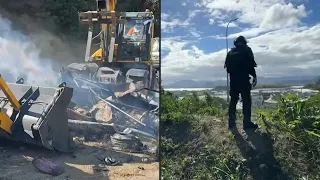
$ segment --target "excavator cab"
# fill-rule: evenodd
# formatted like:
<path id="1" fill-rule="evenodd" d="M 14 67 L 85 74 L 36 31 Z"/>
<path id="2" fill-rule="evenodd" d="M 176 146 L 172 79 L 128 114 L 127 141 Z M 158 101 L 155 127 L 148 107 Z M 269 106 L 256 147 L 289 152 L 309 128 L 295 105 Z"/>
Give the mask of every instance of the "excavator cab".
<path id="1" fill-rule="evenodd" d="M 152 47 L 154 39 L 154 17 L 152 12 L 117 12 L 107 9 L 109 8 L 101 9 L 100 8 L 96 11 L 79 12 L 79 18 L 81 22 L 89 25 L 86 51 L 85 58 L 85 62 L 94 62 L 99 63 L 104 62 L 104 66 L 111 66 L 110 63 L 133 63 L 138 62 L 150 65 L 155 64 L 152 60 Z M 93 37 L 93 28 L 100 24 L 100 33 Z M 93 44 L 99 45 L 100 47 L 92 53 Z M 96 39 L 100 39 L 100 43 L 92 43 Z"/>
<path id="2" fill-rule="evenodd" d="M 117 47 L 116 58 L 116 62 L 148 62 L 151 58 L 151 43 L 153 34 L 152 33 L 152 25 L 153 17 L 151 12 L 127 12 L 119 18 L 125 20 L 126 24 L 119 24 L 117 27 L 117 34 L 116 41 Z"/>

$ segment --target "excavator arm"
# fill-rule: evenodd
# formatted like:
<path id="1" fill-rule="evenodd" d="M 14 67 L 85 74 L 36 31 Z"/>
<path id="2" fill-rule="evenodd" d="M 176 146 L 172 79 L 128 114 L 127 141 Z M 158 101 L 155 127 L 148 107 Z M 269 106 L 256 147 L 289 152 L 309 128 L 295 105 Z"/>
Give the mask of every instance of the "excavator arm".
<path id="1" fill-rule="evenodd" d="M 2 76 L 0 74 L 0 89 L 1 87 L 0 96 L 0 137 L 10 139 L 21 142 L 38 145 L 53 150 L 57 150 L 61 152 L 72 152 L 72 146 L 68 126 L 67 107 L 72 98 L 73 92 L 72 88 L 65 87 L 65 84 L 61 84 L 58 88 L 44 87 L 35 87 L 28 85 L 16 83 L 6 83 Z"/>
<path id="2" fill-rule="evenodd" d="M 6 97 L 2 99 L 2 101 L 8 99 L 8 100 L 16 111 L 19 111 L 21 106 L 21 105 L 9 87 L 1 75 L 0 76 L 0 87 L 2 91 L 5 95 Z M 10 118 L 5 112 L 1 111 L 0 112 L 0 128 L 4 130 L 10 134 L 12 133 L 11 130 L 11 129 L 13 122 Z"/>

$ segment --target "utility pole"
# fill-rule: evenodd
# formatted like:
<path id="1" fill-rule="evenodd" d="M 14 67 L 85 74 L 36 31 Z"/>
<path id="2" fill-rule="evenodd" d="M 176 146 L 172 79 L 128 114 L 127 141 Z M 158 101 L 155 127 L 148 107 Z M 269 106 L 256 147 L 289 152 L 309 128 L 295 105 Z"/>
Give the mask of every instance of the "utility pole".
<path id="1" fill-rule="evenodd" d="M 230 20 L 227 25 L 226 30 L 226 52 L 228 55 L 228 28 L 230 23 L 239 19 L 237 18 Z M 229 88 L 230 90 L 229 85 L 229 75 L 227 72 L 227 101 L 229 104 Z"/>

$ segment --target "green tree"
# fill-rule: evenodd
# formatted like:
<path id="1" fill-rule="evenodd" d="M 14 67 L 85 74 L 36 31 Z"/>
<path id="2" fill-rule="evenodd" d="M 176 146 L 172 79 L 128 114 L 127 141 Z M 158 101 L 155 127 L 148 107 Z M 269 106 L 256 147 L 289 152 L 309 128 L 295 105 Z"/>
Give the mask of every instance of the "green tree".
<path id="1" fill-rule="evenodd" d="M 58 33 L 61 35 L 63 35 L 67 36 L 67 39 L 80 39 L 85 40 L 87 36 L 86 36 L 88 28 L 87 26 L 82 24 L 79 22 L 78 13 L 79 12 L 91 10 L 95 10 L 96 6 L 96 1 L 94 0 L 67 0 L 69 1 L 61 0 L 44 0 L 44 4 L 46 11 L 48 14 L 47 18 L 51 20 L 56 26 L 55 25 L 56 29 L 52 29 L 53 32 Z"/>
<path id="2" fill-rule="evenodd" d="M 46 19 L 51 20 L 55 26 L 55 28 L 50 30 L 53 32 L 58 33 L 62 36 L 66 36 L 67 39 L 74 40 L 86 40 L 87 36 L 88 26 L 80 23 L 78 17 L 78 12 L 86 11 L 91 10 L 96 10 L 96 0 L 43 0 L 43 3 L 47 14 Z M 145 0 L 118 0 L 116 6 L 116 11 L 144 11 L 146 7 L 150 7 L 154 14 L 156 19 L 159 20 L 160 19 L 159 6 L 159 1 Z M 155 25 L 155 36 L 159 38 L 160 30 L 160 25 L 158 20 Z"/>
<path id="3" fill-rule="evenodd" d="M 205 100 L 207 105 L 209 106 L 213 104 L 213 99 L 211 95 L 207 92 L 204 93 L 205 97 Z"/>

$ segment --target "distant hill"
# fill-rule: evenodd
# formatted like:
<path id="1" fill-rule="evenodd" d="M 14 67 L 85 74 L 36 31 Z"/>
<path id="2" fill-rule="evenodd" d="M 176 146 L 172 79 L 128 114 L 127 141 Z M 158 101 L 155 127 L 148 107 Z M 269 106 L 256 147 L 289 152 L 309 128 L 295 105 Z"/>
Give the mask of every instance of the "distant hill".
<path id="1" fill-rule="evenodd" d="M 267 85 L 272 84 L 276 84 L 305 85 L 312 83 L 314 83 L 318 77 L 319 76 L 289 76 L 285 77 L 278 77 L 274 78 L 262 77 L 258 77 L 258 84 L 263 85 L 261 84 Z M 226 81 L 221 80 L 213 81 L 205 81 L 185 80 L 181 80 L 176 82 L 165 84 L 167 83 L 163 83 L 163 87 L 166 88 L 207 88 L 219 86 L 224 86 L 226 85 Z"/>

